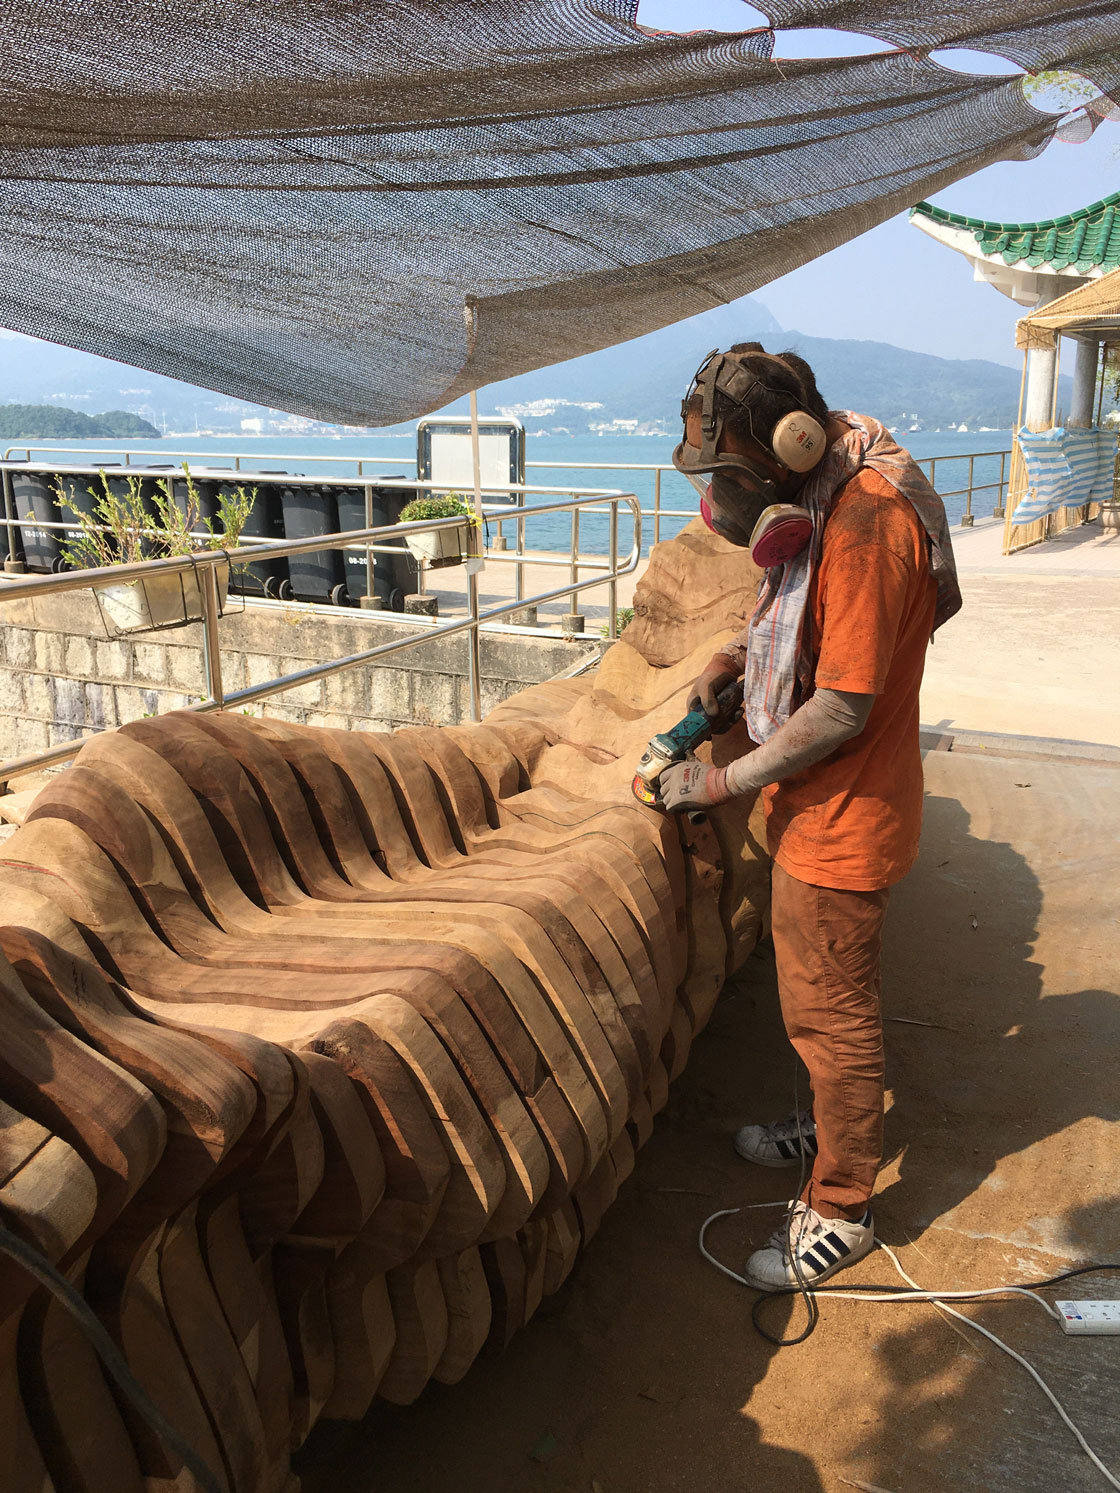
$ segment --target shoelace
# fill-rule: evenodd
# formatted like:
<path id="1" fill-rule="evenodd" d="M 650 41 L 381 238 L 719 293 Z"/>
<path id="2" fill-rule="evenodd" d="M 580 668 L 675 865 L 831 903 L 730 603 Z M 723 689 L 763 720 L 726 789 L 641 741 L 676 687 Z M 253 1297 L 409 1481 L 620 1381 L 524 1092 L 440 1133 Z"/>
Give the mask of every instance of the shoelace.
<path id="1" fill-rule="evenodd" d="M 791 1242 L 801 1252 L 825 1232 L 823 1219 L 804 1203 L 798 1203 L 789 1222 L 788 1229 L 785 1223 L 775 1231 L 768 1242 L 769 1247 L 779 1249 L 784 1258 L 788 1259 Z"/>
<path id="2" fill-rule="evenodd" d="M 799 1135 L 799 1121 L 800 1123 L 800 1134 L 804 1136 L 813 1133 L 815 1128 L 811 1110 L 807 1110 L 792 1114 L 786 1119 L 772 1124 L 769 1128 L 773 1138 L 779 1140 L 796 1140 Z"/>

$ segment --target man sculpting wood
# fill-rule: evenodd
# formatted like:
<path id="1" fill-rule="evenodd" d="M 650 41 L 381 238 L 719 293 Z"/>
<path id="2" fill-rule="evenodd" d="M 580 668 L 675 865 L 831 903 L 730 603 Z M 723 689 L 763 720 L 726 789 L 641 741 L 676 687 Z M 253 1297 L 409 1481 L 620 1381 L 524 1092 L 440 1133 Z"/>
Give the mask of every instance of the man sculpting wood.
<path id="1" fill-rule="evenodd" d="M 702 511 L 711 528 L 768 567 L 747 629 L 714 656 L 695 684 L 693 705 L 713 711 L 715 693 L 743 674 L 745 718 L 755 748 L 721 769 L 690 760 L 662 776 L 663 799 L 670 810 L 711 806 L 762 790 L 773 866 L 772 921 L 782 1011 L 788 1035 L 810 1073 L 813 1109 L 772 1124 L 744 1126 L 734 1140 L 744 1158 L 770 1167 L 813 1163 L 810 1180 L 788 1221 L 747 1263 L 746 1276 L 761 1290 L 819 1282 L 864 1256 L 875 1243 L 870 1200 L 881 1159 L 884 1073 L 879 980 L 881 939 L 889 888 L 909 871 L 916 855 L 921 821 L 922 775 L 918 738 L 919 694 L 927 639 L 961 604 L 944 506 L 913 461 L 877 420 L 826 409 L 809 366 L 793 354 L 767 355 L 758 344 L 741 344 L 705 359 L 681 408 L 686 430 L 673 462 L 685 474 L 712 474 Z"/>

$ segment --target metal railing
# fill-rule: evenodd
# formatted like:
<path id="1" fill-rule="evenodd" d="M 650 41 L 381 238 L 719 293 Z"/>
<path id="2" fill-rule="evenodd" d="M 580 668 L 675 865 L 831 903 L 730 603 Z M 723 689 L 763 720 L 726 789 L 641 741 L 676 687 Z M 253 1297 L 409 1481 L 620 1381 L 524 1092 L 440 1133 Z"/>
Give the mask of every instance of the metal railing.
<path id="1" fill-rule="evenodd" d="M 617 638 L 617 580 L 637 569 L 642 554 L 642 511 L 636 495 L 608 488 L 590 491 L 525 486 L 504 488 L 522 499 L 517 509 L 503 511 L 509 516 L 571 513 L 574 533 L 572 558 L 486 552 L 486 562 L 513 564 L 519 581 L 525 564 L 569 569 L 567 583 L 526 598 L 520 593 L 511 601 L 480 609 L 476 574 L 468 562 L 467 613 L 464 619 L 444 622 L 417 618 L 418 629 L 409 635 L 228 693 L 224 688 L 217 625 L 220 614 L 218 568 L 336 548 L 398 549 L 387 541 L 462 527 L 462 519 L 450 518 L 412 521 L 293 540 L 256 542 L 230 550 L 215 549 L 100 568 L 29 577 L 9 577 L 0 583 L 0 603 L 113 585 L 163 575 L 196 574 L 201 584 L 202 657 L 207 697 L 185 708 L 198 712 L 241 706 L 363 664 L 372 664 L 436 639 L 467 633 L 470 718 L 476 721 L 481 717 L 480 629 L 533 605 L 546 604 L 606 583 L 609 601 L 607 636 Z M 611 542 L 608 559 L 580 557 L 577 551 L 580 512 L 603 509 L 609 513 Z M 84 737 L 0 764 L 0 781 L 69 760 L 81 749 Z M 621 504 L 629 508 L 633 521 L 633 541 L 627 556 L 619 561 L 618 511 Z M 563 493 L 568 500 L 523 507 L 526 494 L 552 496 Z M 433 488 L 434 484 L 411 480 L 397 484 L 410 490 Z"/>
<path id="2" fill-rule="evenodd" d="M 965 486 L 939 493 L 943 500 L 958 497 L 965 497 L 964 510 L 959 522 L 962 527 L 973 527 L 973 495 L 988 491 L 996 492 L 991 517 L 1004 518 L 1008 479 L 1007 464 L 1012 452 L 1008 450 L 943 454 L 915 459 L 917 465 L 924 470 L 932 485 L 936 486 L 936 470 L 939 463 L 968 461 L 968 477 Z M 526 462 L 526 470 L 574 470 L 625 472 L 652 472 L 654 476 L 653 509 L 641 511 L 653 521 L 653 543 L 659 543 L 662 518 L 691 519 L 697 517 L 697 510 L 668 509 L 662 506 L 662 474 L 677 472 L 671 464 L 636 463 L 550 462 Z M 998 481 L 981 483 L 975 482 L 975 464 L 977 460 L 997 458 L 1001 460 Z"/>
<path id="3" fill-rule="evenodd" d="M 1009 447 L 1006 451 L 950 454 L 926 458 L 915 458 L 919 466 L 928 468 L 927 477 L 936 488 L 936 469 L 938 462 L 968 460 L 968 480 L 964 488 L 939 493 L 943 500 L 947 498 L 961 496 L 965 497 L 964 511 L 959 521 L 962 527 L 974 527 L 972 501 L 974 493 L 995 490 L 997 495 L 991 513 L 992 518 L 1001 518 L 1005 516 L 1006 496 L 1008 485 L 1007 464 L 1012 452 Z M 975 461 L 981 458 L 993 458 L 998 455 L 1000 459 L 999 477 L 997 482 L 976 484 L 974 478 Z"/>
<path id="4" fill-rule="evenodd" d="M 29 462 L 32 452 L 45 456 L 73 454 L 89 457 L 90 451 L 122 458 L 123 465 L 137 471 L 133 464 L 138 458 L 165 454 L 176 458 L 232 461 L 234 471 L 260 471 L 260 462 L 282 462 L 354 467 L 356 479 L 368 474 L 366 468 L 416 467 L 416 456 L 354 457 L 341 454 L 321 456 L 286 453 L 254 453 L 250 456 L 234 451 L 157 451 L 129 447 L 79 448 L 15 444 L 5 450 L 3 462 L 13 460 L 13 453 L 22 451 Z M 974 525 L 973 496 L 987 491 L 996 493 L 990 516 L 997 519 L 1005 516 L 1011 449 L 1002 450 L 943 454 L 915 459 L 935 487 L 938 464 L 968 461 L 968 477 L 964 486 L 940 493 L 943 499 L 964 498 L 964 508 L 959 523 L 966 528 Z M 697 517 L 697 509 L 664 508 L 662 500 L 663 474 L 676 472 L 672 464 L 565 461 L 526 462 L 526 471 L 557 471 L 648 472 L 653 474 L 653 506 L 641 510 L 652 522 L 652 543 L 660 543 L 662 519 L 691 519 Z M 519 517 L 514 510 L 503 507 L 490 509 L 488 516 L 496 522 L 500 537 L 504 521 L 517 524 L 517 554 L 524 555 L 524 516 Z M 995 482 L 975 483 L 975 464 L 977 460 L 1000 458 L 999 477 Z M 287 479 L 308 484 L 322 482 L 322 477 L 294 478 Z M 545 489 L 508 487 L 502 491 L 531 492 Z M 246 468 L 241 463 L 252 461 L 256 467 Z M 344 484 L 347 478 L 334 478 Z M 167 475 L 165 468 L 156 475 Z M 581 489 L 565 488 L 574 493 Z"/>
<path id="5" fill-rule="evenodd" d="M 386 457 L 355 457 L 343 455 L 323 456 L 286 453 L 256 453 L 209 451 L 192 451 L 168 448 L 164 451 L 159 449 L 108 446 L 102 447 L 84 446 L 80 447 L 52 446 L 18 443 L 7 448 L 2 458 L 3 462 L 18 461 L 13 453 L 24 452 L 21 464 L 31 463 L 31 452 L 50 457 L 61 455 L 88 456 L 92 454 L 121 456 L 125 468 L 132 468 L 134 459 L 139 457 L 150 458 L 166 454 L 181 458 L 195 458 L 232 460 L 234 471 L 260 472 L 258 466 L 243 468 L 241 462 L 278 461 L 353 466 L 357 477 L 364 476 L 366 467 L 416 467 L 416 456 Z M 164 476 L 169 468 L 163 467 L 158 470 Z"/>

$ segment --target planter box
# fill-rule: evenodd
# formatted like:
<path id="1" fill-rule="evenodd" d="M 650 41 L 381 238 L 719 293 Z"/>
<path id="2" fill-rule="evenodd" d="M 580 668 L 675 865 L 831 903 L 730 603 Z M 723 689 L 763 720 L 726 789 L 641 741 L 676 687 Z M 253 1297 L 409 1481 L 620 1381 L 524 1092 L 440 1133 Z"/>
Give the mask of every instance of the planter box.
<path id="1" fill-rule="evenodd" d="M 178 573 L 155 575 L 113 585 L 95 587 L 94 592 L 109 636 L 119 636 L 180 626 L 201 620 L 203 615 L 202 573 L 188 570 Z M 228 597 L 229 567 L 227 563 L 218 567 L 219 616 L 224 609 Z"/>
<path id="2" fill-rule="evenodd" d="M 1120 501 L 1113 500 L 1100 503 L 1099 512 L 1100 522 L 1103 529 L 1107 531 L 1120 531 Z"/>
<path id="3" fill-rule="evenodd" d="M 461 563 L 469 546 L 469 525 L 465 522 L 452 528 L 409 536 L 405 541 L 410 552 L 419 564 L 425 564 L 430 568 L 440 568 Z"/>

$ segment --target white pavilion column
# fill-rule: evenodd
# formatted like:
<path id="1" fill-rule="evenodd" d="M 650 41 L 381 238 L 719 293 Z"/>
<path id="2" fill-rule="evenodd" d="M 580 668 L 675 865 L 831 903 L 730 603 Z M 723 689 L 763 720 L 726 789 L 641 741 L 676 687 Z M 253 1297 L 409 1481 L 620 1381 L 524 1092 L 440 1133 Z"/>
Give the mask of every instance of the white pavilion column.
<path id="1" fill-rule="evenodd" d="M 1096 341 L 1078 341 L 1076 345 L 1076 357 L 1072 400 L 1068 420 L 1069 426 L 1092 427 L 1100 346 Z"/>
<path id="2" fill-rule="evenodd" d="M 1056 336 L 1053 348 L 1032 350 L 1029 355 L 1024 413 L 1024 423 L 1029 431 L 1042 431 L 1050 428 L 1052 424 L 1054 390 L 1058 360 L 1058 339 Z M 1055 276 L 1053 285 L 1046 286 L 1041 293 L 1034 309 L 1038 309 L 1061 294 L 1065 289 Z"/>

